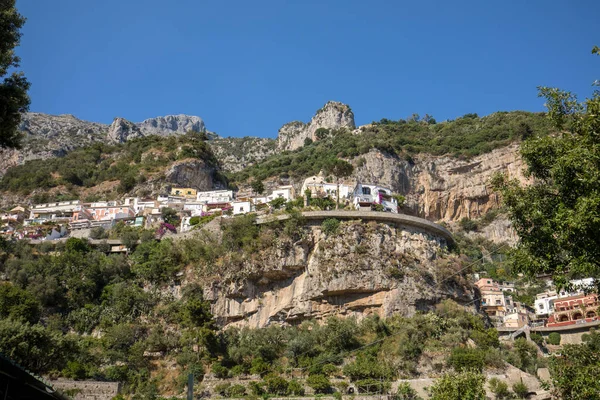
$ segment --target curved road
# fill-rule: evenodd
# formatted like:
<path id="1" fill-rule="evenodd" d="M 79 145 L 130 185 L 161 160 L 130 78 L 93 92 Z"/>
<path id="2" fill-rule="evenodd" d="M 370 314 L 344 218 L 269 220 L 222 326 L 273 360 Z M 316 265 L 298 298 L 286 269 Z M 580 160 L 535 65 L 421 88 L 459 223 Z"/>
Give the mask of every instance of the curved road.
<path id="1" fill-rule="evenodd" d="M 444 227 L 422 218 L 407 215 L 382 212 L 348 211 L 341 211 L 314 211 L 302 212 L 302 216 L 308 220 L 322 220 L 330 218 L 353 220 L 359 219 L 368 221 L 389 222 L 401 225 L 413 226 L 442 237 L 446 239 L 449 244 L 453 244 L 454 240 L 451 233 Z M 288 219 L 290 216 L 287 214 L 275 215 L 261 216 L 257 217 L 257 224 L 261 224 Z"/>

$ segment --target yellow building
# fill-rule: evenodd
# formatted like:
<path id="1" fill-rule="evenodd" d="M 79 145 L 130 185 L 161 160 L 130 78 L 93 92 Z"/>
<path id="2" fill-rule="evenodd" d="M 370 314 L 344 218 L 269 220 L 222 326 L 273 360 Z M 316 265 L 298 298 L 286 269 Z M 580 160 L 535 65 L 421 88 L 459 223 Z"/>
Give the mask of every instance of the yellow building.
<path id="1" fill-rule="evenodd" d="M 171 189 L 171 196 L 175 196 L 195 199 L 197 195 L 197 190 L 192 188 L 183 188 L 175 187 Z"/>

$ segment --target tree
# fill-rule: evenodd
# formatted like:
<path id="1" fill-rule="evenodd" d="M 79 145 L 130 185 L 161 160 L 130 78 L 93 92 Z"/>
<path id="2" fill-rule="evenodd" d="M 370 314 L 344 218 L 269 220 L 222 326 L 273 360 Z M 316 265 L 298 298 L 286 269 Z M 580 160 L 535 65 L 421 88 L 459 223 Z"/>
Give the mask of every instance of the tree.
<path id="1" fill-rule="evenodd" d="M 346 178 L 352 174 L 354 168 L 351 164 L 346 161 L 337 158 L 329 161 L 325 166 L 325 173 L 333 175 L 336 177 L 337 187 L 337 194 L 336 209 L 340 208 L 339 207 L 340 193 L 340 182 L 342 178 Z"/>
<path id="2" fill-rule="evenodd" d="M 539 87 L 539 96 L 545 98 L 549 117 L 559 133 L 543 137 L 533 137 L 525 141 L 521 147 L 521 155 L 527 166 L 526 175 L 534 182 L 527 187 L 502 175 L 495 176 L 492 183 L 502 196 L 520 240 L 511 258 L 515 270 L 533 276 L 543 273 L 552 274 L 558 287 L 565 287 L 572 275 L 600 277 L 600 168 L 600 90 L 595 90 L 591 98 L 579 103 L 575 95 L 555 88 Z M 598 49 L 594 48 L 593 52 L 598 53 Z"/>
<path id="3" fill-rule="evenodd" d="M 431 388 L 431 400 L 454 400 L 458 399 L 465 400 L 479 400 L 485 398 L 485 391 L 484 386 L 485 380 L 485 376 L 480 373 L 469 371 L 465 371 L 467 372 L 447 374 L 437 380 Z"/>
<path id="4" fill-rule="evenodd" d="M 0 148 L 21 148 L 21 134 L 16 130 L 21 121 L 21 114 L 28 111 L 30 100 L 27 94 L 30 85 L 22 72 L 13 72 L 7 76 L 9 69 L 19 67 L 20 58 L 15 55 L 14 49 L 19 45 L 21 36 L 20 30 L 24 24 L 26 19 L 18 12 L 15 6 L 15 0 L 5 0 L 0 3 L 0 76 L 5 78 L 0 85 Z"/>
<path id="5" fill-rule="evenodd" d="M 262 181 L 257 179 L 254 179 L 251 184 L 251 187 L 254 192 L 259 195 L 263 193 L 265 189 Z"/>
<path id="6" fill-rule="evenodd" d="M 572 345 L 568 344 L 563 346 L 560 356 L 555 356 L 550 359 L 550 368 L 553 385 L 555 389 L 557 398 L 568 400 L 580 400 L 597 398 L 598 393 L 600 393 L 600 381 L 597 376 L 600 376 L 600 334 L 592 331 L 587 341 L 580 345 Z"/>
<path id="7" fill-rule="evenodd" d="M 326 138 L 329 135 L 330 131 L 329 129 L 321 127 L 322 128 L 318 128 L 315 132 L 315 136 L 318 140 L 322 140 Z"/>

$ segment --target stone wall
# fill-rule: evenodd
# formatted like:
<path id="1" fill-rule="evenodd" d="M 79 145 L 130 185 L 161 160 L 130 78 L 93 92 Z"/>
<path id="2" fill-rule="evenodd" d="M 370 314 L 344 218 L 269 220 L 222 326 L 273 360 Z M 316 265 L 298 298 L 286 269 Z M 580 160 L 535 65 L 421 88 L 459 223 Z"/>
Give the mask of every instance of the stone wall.
<path id="1" fill-rule="evenodd" d="M 71 398 L 74 400 L 110 400 L 119 394 L 120 388 L 120 384 L 117 382 L 85 381 L 61 380 L 50 381 L 50 384 L 57 390 L 63 393 L 67 392 L 78 392 Z"/>

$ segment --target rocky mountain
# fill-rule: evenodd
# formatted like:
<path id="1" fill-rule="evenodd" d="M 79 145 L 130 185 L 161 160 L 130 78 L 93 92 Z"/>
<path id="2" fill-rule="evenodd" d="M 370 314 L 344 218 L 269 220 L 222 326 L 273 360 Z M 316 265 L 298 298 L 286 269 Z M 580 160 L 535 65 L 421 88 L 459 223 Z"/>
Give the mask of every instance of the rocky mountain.
<path id="1" fill-rule="evenodd" d="M 354 115 L 349 106 L 339 102 L 329 101 L 318 111 L 308 124 L 298 121 L 291 122 L 284 125 L 280 128 L 278 135 L 278 146 L 280 150 L 293 150 L 303 146 L 305 139 L 317 140 L 315 133 L 320 128 L 332 129 L 347 128 L 353 130 L 355 127 Z"/>
<path id="2" fill-rule="evenodd" d="M 9 167 L 22 164 L 28 160 L 40 159 L 61 156 L 74 149 L 84 147 L 95 142 L 112 143 L 122 143 L 128 140 L 150 135 L 156 135 L 165 136 L 183 134 L 189 131 L 205 133 L 209 139 L 215 139 L 219 136 L 207 130 L 201 117 L 184 115 L 170 115 L 162 117 L 151 118 L 139 123 L 134 123 L 118 116 L 110 125 L 81 120 L 70 114 L 60 115 L 51 115 L 40 113 L 24 113 L 19 129 L 24 135 L 23 150 L 0 150 L 0 177 Z"/>

